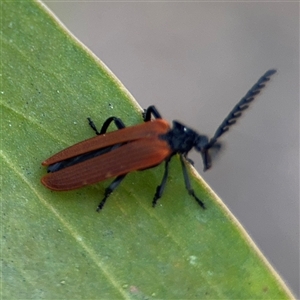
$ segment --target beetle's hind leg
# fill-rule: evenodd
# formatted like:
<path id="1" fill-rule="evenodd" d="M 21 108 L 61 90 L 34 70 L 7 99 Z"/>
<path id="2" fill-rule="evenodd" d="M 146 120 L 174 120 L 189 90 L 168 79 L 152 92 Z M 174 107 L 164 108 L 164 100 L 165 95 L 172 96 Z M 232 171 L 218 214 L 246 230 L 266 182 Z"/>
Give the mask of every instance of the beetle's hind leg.
<path id="1" fill-rule="evenodd" d="M 109 118 L 104 122 L 100 131 L 98 131 L 96 126 L 89 116 L 87 119 L 88 119 L 90 127 L 95 131 L 97 135 L 105 134 L 111 122 L 114 122 L 117 128 L 120 129 L 124 128 L 126 127 L 122 120 L 119 118 L 115 117 L 111 117 Z"/>
<path id="2" fill-rule="evenodd" d="M 90 119 L 92 118 L 87 118 L 89 122 L 90 127 L 95 131 L 97 135 L 105 134 L 109 126 L 112 122 L 114 122 L 117 128 L 121 129 L 126 127 L 122 120 L 120 118 L 114 117 L 110 117 L 104 122 L 100 131 L 98 131 L 96 126 L 92 120 Z M 101 211 L 111 193 L 117 188 L 124 178 L 125 178 L 126 174 L 124 175 L 118 176 L 105 190 L 105 194 L 103 199 L 100 203 L 97 208 L 97 212 Z M 112 147 L 112 149 L 119 146 L 120 145 L 116 145 Z"/>
<path id="3" fill-rule="evenodd" d="M 151 116 L 152 116 L 156 119 L 160 119 L 162 118 L 160 114 L 154 105 L 150 106 L 146 109 L 144 110 L 143 114 L 143 118 L 145 122 L 147 122 L 151 120 Z"/>
<path id="4" fill-rule="evenodd" d="M 121 175 L 116 178 L 105 190 L 105 194 L 103 199 L 98 206 L 96 211 L 99 212 L 100 212 L 105 204 L 107 199 L 113 191 L 117 188 L 124 178 L 125 178 L 126 174 L 125 175 Z"/>

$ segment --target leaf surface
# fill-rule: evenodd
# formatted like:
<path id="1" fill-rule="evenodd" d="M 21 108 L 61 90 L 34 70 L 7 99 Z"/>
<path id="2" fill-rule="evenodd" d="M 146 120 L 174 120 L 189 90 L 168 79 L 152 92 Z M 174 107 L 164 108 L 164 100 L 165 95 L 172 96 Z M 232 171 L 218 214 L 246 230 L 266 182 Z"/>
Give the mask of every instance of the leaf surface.
<path id="1" fill-rule="evenodd" d="M 164 169 L 163 165 L 146 171 L 129 174 L 118 189 L 112 194 L 102 212 L 98 214 L 95 210 L 110 181 L 69 192 L 51 192 L 41 185 L 40 179 L 47 171 L 40 165 L 43 160 L 66 147 L 93 136 L 93 132 L 85 119 L 90 116 L 99 127 L 110 115 L 120 117 L 127 126 L 142 123 L 141 110 L 128 92 L 106 66 L 72 36 L 41 3 L 32 1 L 13 2 L 1 1 L 1 116 L 2 232 L 2 299 L 221 299 L 289 299 L 293 297 L 284 284 L 255 247 L 240 225 L 202 179 L 191 169 L 193 186 L 197 195 L 205 202 L 207 209 L 203 211 L 185 190 L 178 157 L 172 160 L 169 179 L 165 192 L 156 208 L 152 208 L 151 203 L 156 187 L 161 181 Z"/>

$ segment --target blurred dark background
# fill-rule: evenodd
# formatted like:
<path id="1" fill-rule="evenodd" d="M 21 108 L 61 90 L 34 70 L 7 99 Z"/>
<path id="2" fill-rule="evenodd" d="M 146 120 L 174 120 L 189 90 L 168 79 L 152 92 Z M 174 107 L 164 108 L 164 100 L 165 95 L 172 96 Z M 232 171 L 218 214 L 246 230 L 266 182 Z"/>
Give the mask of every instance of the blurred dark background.
<path id="1" fill-rule="evenodd" d="M 254 104 L 224 138 L 225 148 L 211 170 L 203 174 L 201 158 L 196 154 L 191 155 L 197 169 L 239 220 L 271 263 L 299 298 L 299 3 L 277 2 L 213 2 L 209 3 L 183 2 L 45 2 L 74 35 L 96 54 L 118 77 L 143 108 L 155 104 L 167 120 L 177 119 L 200 132 L 211 136 L 230 110 L 265 71 L 275 67 L 278 72 Z"/>

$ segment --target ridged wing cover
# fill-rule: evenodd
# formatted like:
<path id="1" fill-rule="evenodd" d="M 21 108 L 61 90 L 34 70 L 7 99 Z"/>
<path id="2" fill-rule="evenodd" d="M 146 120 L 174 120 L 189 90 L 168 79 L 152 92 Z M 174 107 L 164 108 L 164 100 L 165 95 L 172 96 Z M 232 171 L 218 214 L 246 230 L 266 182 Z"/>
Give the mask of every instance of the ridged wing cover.
<path id="1" fill-rule="evenodd" d="M 42 178 L 42 183 L 47 187 L 53 190 L 61 191 L 75 189 L 88 185 L 94 184 L 101 181 L 137 170 L 149 168 L 157 165 L 164 161 L 167 157 L 171 155 L 172 151 L 166 142 L 157 138 L 150 138 L 146 139 L 140 139 L 124 145 L 110 152 L 86 161 L 47 175 Z"/>
<path id="2" fill-rule="evenodd" d="M 47 166 L 88 152 L 118 144 L 132 141 L 134 140 L 148 138 L 157 136 L 159 134 L 163 134 L 167 132 L 170 128 L 168 122 L 162 119 L 155 119 L 155 120 L 143 123 L 133 126 L 110 132 L 100 135 L 94 137 L 78 143 L 63 150 L 59 152 L 42 162 L 42 165 Z"/>

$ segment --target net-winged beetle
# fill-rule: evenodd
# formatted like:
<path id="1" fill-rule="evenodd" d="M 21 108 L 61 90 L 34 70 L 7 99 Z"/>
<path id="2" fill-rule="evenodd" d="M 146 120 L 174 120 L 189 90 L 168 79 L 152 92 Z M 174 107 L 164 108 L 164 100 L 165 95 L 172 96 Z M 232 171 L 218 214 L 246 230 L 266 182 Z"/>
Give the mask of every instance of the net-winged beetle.
<path id="1" fill-rule="evenodd" d="M 167 121 L 163 119 L 155 107 L 151 106 L 143 112 L 144 123 L 126 128 L 121 119 L 114 117 L 107 118 L 99 132 L 92 120 L 88 118 L 90 127 L 96 132 L 97 136 L 78 143 L 63 150 L 44 161 L 41 165 L 48 166 L 48 174 L 41 179 L 42 184 L 51 190 L 62 191 L 72 190 L 111 178 L 116 177 L 110 185 L 106 188 L 104 197 L 98 206 L 97 211 L 101 210 L 110 194 L 117 188 L 127 174 L 133 171 L 151 168 L 165 162 L 165 170 L 161 184 L 157 188 L 152 202 L 153 208 L 163 193 L 167 180 L 170 160 L 174 154 L 179 154 L 183 172 L 186 189 L 202 208 L 205 208 L 204 204 L 195 194 L 191 186 L 186 167 L 186 161 L 191 162 L 187 157 L 189 151 L 193 148 L 201 154 L 205 171 L 212 166 L 210 151 L 213 149 L 217 150 L 220 146 L 218 138 L 229 129 L 249 106 L 249 105 L 265 86 L 265 84 L 277 70 L 271 69 L 265 73 L 238 103 L 234 107 L 215 132 L 214 136 L 210 140 L 206 135 L 202 135 L 174 120 L 172 128 Z M 109 125 L 114 122 L 118 130 L 106 133 Z"/>

